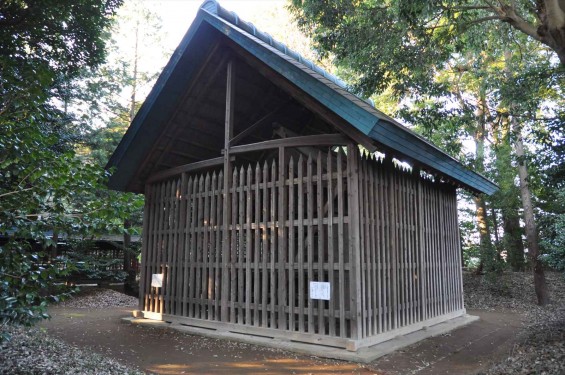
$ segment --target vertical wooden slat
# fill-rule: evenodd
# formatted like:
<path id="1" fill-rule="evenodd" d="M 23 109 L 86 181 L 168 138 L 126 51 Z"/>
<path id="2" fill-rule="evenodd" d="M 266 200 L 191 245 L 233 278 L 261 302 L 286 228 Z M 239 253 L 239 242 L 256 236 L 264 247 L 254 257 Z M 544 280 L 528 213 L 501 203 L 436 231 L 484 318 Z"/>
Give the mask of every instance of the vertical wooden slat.
<path id="1" fill-rule="evenodd" d="M 259 163 L 256 162 L 255 171 L 254 209 L 255 211 L 254 218 L 255 227 L 254 234 L 254 252 L 253 263 L 254 267 L 253 288 L 253 292 L 254 297 L 253 299 L 254 307 L 253 324 L 258 327 L 260 323 L 260 289 L 261 285 L 260 278 L 260 265 L 261 243 L 261 206 L 260 183 L 262 183 Z"/>
<path id="2" fill-rule="evenodd" d="M 211 189 L 210 193 L 211 197 L 210 217 L 209 224 L 209 251 L 210 255 L 209 264 L 209 297 L 208 295 L 209 301 L 209 319 L 217 319 L 216 307 L 218 306 L 217 301 L 217 268 L 219 251 L 218 253 L 218 231 L 217 233 L 218 221 L 218 181 L 216 172 L 214 171 L 212 175 L 211 184 Z"/>
<path id="3" fill-rule="evenodd" d="M 328 210 L 327 237 L 328 259 L 328 279 L 331 291 L 329 303 L 328 326 L 329 324 L 329 336 L 336 336 L 335 304 L 335 296 L 339 295 L 335 291 L 336 286 L 334 274 L 335 263 L 334 254 L 334 177 L 332 161 L 334 157 L 334 155 L 330 148 L 327 157 L 326 165 L 327 177 L 327 197 L 326 195 Z"/>
<path id="4" fill-rule="evenodd" d="M 141 260 L 140 285 L 140 291 L 138 305 L 138 310 L 143 311 L 145 310 L 148 286 L 146 284 L 149 278 L 147 274 L 147 260 L 148 256 L 152 250 L 151 244 L 152 234 L 152 229 L 151 224 L 154 218 L 152 211 L 154 189 L 153 185 L 146 184 L 144 192 L 145 194 L 143 220 L 143 236 Z"/>
<path id="5" fill-rule="evenodd" d="M 246 190 L 245 194 L 246 198 L 246 226 L 245 231 L 246 235 L 245 242 L 245 274 L 245 318 L 244 322 L 249 325 L 252 324 L 251 316 L 252 284 L 251 271 L 252 249 L 252 190 L 252 172 L 251 165 L 248 164 L 246 178 Z"/>
<path id="6" fill-rule="evenodd" d="M 204 195 L 204 210 L 203 219 L 200 224 L 202 227 L 202 262 L 201 269 L 202 267 L 201 280 L 202 299 L 201 306 L 201 319 L 209 319 L 208 314 L 209 300 L 210 298 L 208 284 L 208 264 L 210 253 L 209 245 L 210 213 L 211 208 L 210 195 L 210 186 L 211 178 L 210 173 L 206 173 L 204 181 L 204 190 L 200 193 Z"/>
<path id="7" fill-rule="evenodd" d="M 357 145 L 351 144 L 347 146 L 347 175 L 348 187 L 347 191 L 349 224 L 348 226 L 349 236 L 349 274 L 350 290 L 351 332 L 351 336 L 354 340 L 362 338 L 362 322 L 361 315 L 362 311 L 361 296 L 361 276 L 359 273 L 361 267 L 360 258 L 360 254 L 362 251 L 362 245 L 360 241 L 360 230 L 359 213 L 360 209 L 359 198 L 359 151 Z"/>
<path id="8" fill-rule="evenodd" d="M 226 69 L 226 96 L 224 138 L 224 165 L 223 170 L 224 174 L 223 189 L 223 241 L 222 252 L 223 256 L 222 267 L 222 286 L 221 321 L 228 321 L 228 294 L 230 290 L 229 285 L 230 282 L 228 270 L 229 265 L 228 261 L 230 252 L 230 244 L 231 244 L 229 227 L 231 218 L 230 179 L 232 176 L 232 164 L 230 160 L 230 142 L 233 134 L 235 95 L 235 80 L 234 65 L 233 61 L 228 61 Z"/>
<path id="9" fill-rule="evenodd" d="M 182 193 L 181 192 L 181 182 L 182 178 L 177 178 L 175 185 L 175 193 L 174 198 L 175 206 L 174 213 L 173 246 L 171 250 L 172 254 L 171 263 L 169 266 L 170 276 L 170 297 L 169 314 L 176 314 L 176 309 L 179 304 L 178 299 L 177 283 L 179 267 L 178 256 L 179 252 L 180 230 L 181 226 L 180 219 Z"/>
<path id="10" fill-rule="evenodd" d="M 340 147 L 338 150 L 336 166 L 337 168 L 337 175 L 338 219 L 338 256 L 339 278 L 339 306 L 340 328 L 339 333 L 342 338 L 347 336 L 346 308 L 345 299 L 345 263 L 344 254 L 345 250 L 344 237 L 344 218 L 345 216 L 344 201 L 343 170 L 343 160 L 342 155 L 343 151 Z"/>
<path id="11" fill-rule="evenodd" d="M 263 217 L 262 232 L 262 285 L 261 289 L 262 297 L 262 306 L 261 310 L 262 316 L 262 327 L 268 327 L 268 313 L 267 315 L 268 307 L 268 292 L 269 288 L 268 279 L 269 271 L 267 265 L 269 253 L 270 252 L 269 245 L 268 227 L 269 209 L 268 186 L 269 178 L 267 164 L 266 161 L 263 166 L 262 175 L 262 213 Z"/>
<path id="12" fill-rule="evenodd" d="M 276 161 L 273 161 L 271 165 L 271 175 L 270 184 L 271 188 L 270 195 L 270 240 L 271 240 L 270 247 L 270 312 L 270 328 L 277 328 L 277 287 L 276 282 L 277 278 L 276 265 L 277 241 L 276 223 L 277 219 L 277 197 L 276 190 L 277 172 Z"/>
<path id="13" fill-rule="evenodd" d="M 286 224 L 287 205 L 286 182 L 286 170 L 285 151 L 284 147 L 279 147 L 278 158 L 279 165 L 278 188 L 278 228 L 277 232 L 278 250 L 278 307 L 278 329 L 287 330 L 287 319 L 285 311 L 287 304 L 287 299 L 286 265 L 288 246 Z"/>
<path id="14" fill-rule="evenodd" d="M 307 160 L 307 174 L 306 178 L 307 190 L 307 262 L 308 275 L 306 287 L 308 291 L 309 289 L 310 282 L 314 281 L 313 268 L 314 240 L 313 237 L 313 213 L 314 209 L 313 202 L 314 204 L 313 179 L 313 169 L 312 165 L 313 163 L 312 156 L 310 153 Z M 308 293 L 308 333 L 314 333 L 314 326 L 313 301 Z"/>
<path id="15" fill-rule="evenodd" d="M 145 253 L 142 257 L 142 269 L 144 276 L 144 289 L 142 294 L 140 294 L 143 300 L 142 302 L 140 297 L 140 310 L 145 311 L 150 311 L 151 279 L 151 264 L 152 254 L 155 253 L 155 224 L 157 216 L 157 203 L 159 188 L 157 184 L 153 184 L 148 186 L 150 192 L 148 202 L 146 202 L 146 208 L 148 211 L 149 222 L 147 232 L 147 241 L 145 244 Z"/>
<path id="16" fill-rule="evenodd" d="M 363 216 L 363 221 L 364 223 L 362 231 L 364 234 L 364 263 L 362 266 L 365 270 L 365 288 L 364 295 L 366 299 L 364 311 L 366 315 L 364 320 L 366 323 L 365 336 L 371 336 L 374 334 L 373 329 L 373 310 L 372 265 L 372 258 L 371 254 L 372 250 L 372 222 L 370 214 L 370 210 L 371 202 L 370 198 L 371 194 L 370 189 L 370 173 L 369 164 L 370 160 L 366 155 L 362 160 L 362 176 L 363 194 L 362 198 Z"/>
<path id="17" fill-rule="evenodd" d="M 162 286 L 159 290 L 159 304 L 158 312 L 162 313 L 166 313 L 165 308 L 168 302 L 168 289 L 167 284 L 169 280 L 168 264 L 168 260 L 170 244 L 170 231 L 171 225 L 170 225 L 172 206 L 171 189 L 174 189 L 173 181 L 168 181 L 166 189 L 165 206 L 165 214 L 162 231 L 163 241 L 159 261 L 159 272 L 163 274 L 163 282 Z"/>
<path id="18" fill-rule="evenodd" d="M 183 291 L 184 271 L 185 255 L 184 248 L 186 232 L 185 228 L 186 224 L 186 194 L 188 179 L 186 172 L 181 174 L 180 195 L 179 200 L 180 198 L 179 216 L 178 239 L 176 251 L 178 255 L 176 262 L 177 271 L 176 276 L 176 303 L 175 314 L 181 316 L 184 302 L 183 297 Z"/>
<path id="19" fill-rule="evenodd" d="M 231 211 L 232 215 L 231 219 L 230 240 L 230 296 L 228 297 L 230 301 L 229 305 L 230 307 L 229 321 L 232 323 L 236 323 L 236 312 L 237 290 L 237 270 L 236 266 L 238 261 L 237 254 L 237 235 L 238 201 L 237 187 L 239 174 L 236 168 L 234 168 L 232 176 L 231 201 Z"/>
<path id="20" fill-rule="evenodd" d="M 192 207 L 193 185 L 192 175 L 190 176 L 187 182 L 186 199 L 185 197 L 186 207 L 184 214 L 186 216 L 184 246 L 183 250 L 184 254 L 184 265 L 183 288 L 183 307 L 182 316 L 190 316 L 190 273 L 190 268 L 191 263 L 190 254 L 190 248 L 192 221 Z"/>
<path id="21" fill-rule="evenodd" d="M 295 308 L 296 296 L 295 291 L 296 287 L 295 282 L 295 227 L 294 223 L 295 215 L 295 193 L 294 170 L 294 160 L 292 156 L 289 161 L 288 172 L 289 184 L 288 188 L 289 226 L 289 234 L 288 239 L 289 243 L 288 250 L 288 261 L 289 267 L 288 286 L 289 326 L 290 331 L 296 331 L 295 317 L 296 315 L 294 310 Z"/>
<path id="22" fill-rule="evenodd" d="M 323 197 L 322 165 L 322 153 L 318 151 L 316 163 L 316 178 L 317 182 L 316 197 L 317 237 L 318 238 L 317 249 L 317 256 L 318 260 L 317 269 L 317 281 L 321 282 L 325 281 L 324 276 L 324 253 L 325 249 L 324 247 L 323 204 L 322 195 Z M 322 335 L 325 334 L 324 301 L 322 300 L 317 300 L 318 310 L 318 325 L 317 332 Z"/>
<path id="23" fill-rule="evenodd" d="M 239 174 L 239 189 L 238 198 L 239 212 L 237 236 L 237 242 L 236 246 L 238 254 L 237 261 L 237 270 L 238 268 L 236 284 L 237 282 L 237 302 L 238 306 L 237 321 L 238 324 L 244 324 L 244 288 L 245 290 L 244 281 L 244 265 L 245 243 L 245 232 L 244 228 L 245 222 L 245 195 L 244 191 L 245 185 L 245 171 L 242 165 Z"/>
<path id="24" fill-rule="evenodd" d="M 375 184 L 375 180 L 374 165 L 377 163 L 372 155 L 370 165 L 368 166 L 369 190 L 368 200 L 366 204 L 369 206 L 370 228 L 370 256 L 371 274 L 369 291 L 371 296 L 373 328 L 371 334 L 374 335 L 379 334 L 381 329 L 379 315 L 380 307 L 379 298 L 377 269 L 379 265 L 377 259 L 378 249 L 377 240 L 378 242 L 377 231 L 377 219 L 376 214 L 378 202 L 375 199 L 377 188 Z"/>
<path id="25" fill-rule="evenodd" d="M 203 302 L 204 296 L 201 277 L 203 272 L 202 265 L 203 265 L 204 249 L 204 214 L 205 210 L 204 203 L 204 196 L 205 192 L 204 187 L 204 176 L 200 175 L 198 183 L 198 204 L 197 206 L 198 210 L 196 226 L 196 251 L 195 264 L 196 268 L 195 277 L 195 318 L 202 318 L 203 310 Z"/>
<path id="26" fill-rule="evenodd" d="M 407 324 L 407 310 L 406 265 L 405 257 L 406 253 L 405 244 L 405 210 L 403 198 L 404 196 L 404 187 L 403 181 L 398 170 L 395 170 L 394 174 L 395 178 L 396 202 L 397 206 L 395 212 L 397 216 L 398 227 L 397 232 L 398 256 L 397 260 L 399 297 L 400 321 L 400 326 L 403 326 Z"/>
<path id="27" fill-rule="evenodd" d="M 298 317 L 299 321 L 298 328 L 299 332 L 305 332 L 305 294 L 304 292 L 306 287 L 304 277 L 304 221 L 304 175 L 303 177 L 304 169 L 304 161 L 302 155 L 300 155 L 297 163 L 298 179 L 297 192 L 298 196 L 297 209 L 298 239 L 297 243 L 298 249 L 297 262 L 298 260 Z"/>

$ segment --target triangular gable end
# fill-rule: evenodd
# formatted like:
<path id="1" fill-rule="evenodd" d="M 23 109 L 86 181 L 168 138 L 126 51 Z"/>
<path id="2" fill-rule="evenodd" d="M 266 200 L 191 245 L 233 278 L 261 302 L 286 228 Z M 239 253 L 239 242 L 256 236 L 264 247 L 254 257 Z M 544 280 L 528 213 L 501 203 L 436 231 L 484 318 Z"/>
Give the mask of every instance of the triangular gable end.
<path id="1" fill-rule="evenodd" d="M 232 53 L 246 69 L 250 68 L 274 84 L 279 91 L 269 88 L 273 102 L 242 121 L 241 127 L 252 124 L 261 116 L 276 115 L 276 102 L 296 107 L 305 106 L 309 112 L 373 152 L 378 147 L 388 154 L 407 161 L 431 173 L 438 173 L 444 178 L 476 192 L 491 194 L 498 188 L 485 178 L 469 170 L 425 140 L 375 109 L 367 102 L 347 92 L 344 84 L 300 56 L 219 6 L 215 1 L 207 1 L 202 6 L 196 18 L 145 102 L 108 164 L 117 168 L 110 180 L 110 188 L 143 193 L 144 183 L 151 174 L 187 162 L 194 162 L 220 156 L 219 152 L 223 141 L 221 134 L 206 134 L 207 126 L 194 127 L 193 134 L 187 137 L 198 140 L 198 146 L 205 145 L 210 151 L 196 150 L 163 163 L 163 157 L 156 154 L 172 151 L 171 143 L 180 141 L 175 138 L 175 132 L 165 132 L 172 126 L 187 126 L 178 120 L 179 113 L 185 116 L 190 113 L 187 108 L 197 92 L 209 90 L 207 100 L 218 97 L 217 108 L 209 108 L 216 118 L 201 119 L 221 124 L 223 120 L 221 85 L 225 83 L 225 72 L 220 66 L 225 63 L 225 52 Z M 324 131 L 323 126 L 318 125 L 314 132 Z"/>

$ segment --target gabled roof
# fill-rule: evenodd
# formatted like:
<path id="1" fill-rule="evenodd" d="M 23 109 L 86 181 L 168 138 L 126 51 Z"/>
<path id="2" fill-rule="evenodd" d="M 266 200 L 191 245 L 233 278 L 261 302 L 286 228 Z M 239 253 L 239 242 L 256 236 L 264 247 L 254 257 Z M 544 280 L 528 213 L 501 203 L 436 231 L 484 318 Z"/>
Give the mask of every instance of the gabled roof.
<path id="1" fill-rule="evenodd" d="M 345 83 L 275 40 L 269 35 L 258 30 L 253 25 L 242 20 L 234 13 L 222 8 L 216 1 L 210 0 L 204 2 L 190 28 L 178 47 L 108 163 L 107 168 L 116 166 L 117 170 L 110 179 L 109 186 L 117 190 L 127 190 L 131 180 L 135 174 L 135 166 L 141 163 L 158 133 L 160 125 L 167 121 L 174 109 L 172 101 L 167 99 L 180 95 L 182 91 L 182 81 L 179 77 L 189 77 L 195 68 L 189 63 L 196 51 L 203 48 L 197 46 L 202 33 L 206 33 L 210 28 L 217 31 L 297 87 L 346 122 L 356 134 L 361 134 L 363 145 L 376 144 L 388 153 L 418 166 L 431 173 L 438 173 L 447 179 L 453 181 L 474 192 L 493 194 L 499 187 L 484 177 L 470 170 L 419 135 L 374 108 L 371 102 L 360 98 L 350 92 Z"/>

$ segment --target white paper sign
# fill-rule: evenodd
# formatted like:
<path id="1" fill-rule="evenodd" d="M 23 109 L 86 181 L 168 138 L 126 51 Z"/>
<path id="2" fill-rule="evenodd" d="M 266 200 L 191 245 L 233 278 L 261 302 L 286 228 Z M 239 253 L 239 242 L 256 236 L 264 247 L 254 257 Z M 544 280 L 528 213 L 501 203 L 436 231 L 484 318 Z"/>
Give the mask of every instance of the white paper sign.
<path id="1" fill-rule="evenodd" d="M 330 283 L 328 282 L 317 282 L 311 281 L 310 284 L 310 299 L 326 300 L 330 300 L 331 290 Z"/>
<path id="2" fill-rule="evenodd" d="M 153 287 L 162 287 L 163 281 L 163 274 L 152 274 L 152 278 L 151 285 Z"/>

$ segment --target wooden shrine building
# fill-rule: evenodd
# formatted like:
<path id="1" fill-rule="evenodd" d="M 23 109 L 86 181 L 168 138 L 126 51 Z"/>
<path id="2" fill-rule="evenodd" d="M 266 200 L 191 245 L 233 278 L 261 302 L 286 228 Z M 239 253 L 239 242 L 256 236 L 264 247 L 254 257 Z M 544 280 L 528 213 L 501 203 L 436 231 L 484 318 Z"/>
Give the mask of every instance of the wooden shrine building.
<path id="1" fill-rule="evenodd" d="M 375 109 L 372 104 L 348 92 L 344 83 L 212 1 L 205 2 L 108 164 L 116 169 L 109 182 L 112 189 L 146 194 L 139 308 L 145 317 L 189 326 L 345 348 L 354 351 L 464 314 L 460 245 L 456 201 L 456 187 L 491 195 L 498 187 L 483 177 L 471 171 L 416 134 Z M 402 168 L 394 159 L 410 164 L 411 168 Z"/>

